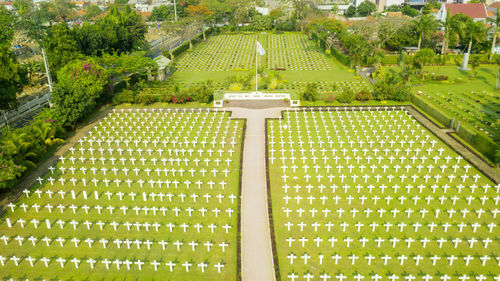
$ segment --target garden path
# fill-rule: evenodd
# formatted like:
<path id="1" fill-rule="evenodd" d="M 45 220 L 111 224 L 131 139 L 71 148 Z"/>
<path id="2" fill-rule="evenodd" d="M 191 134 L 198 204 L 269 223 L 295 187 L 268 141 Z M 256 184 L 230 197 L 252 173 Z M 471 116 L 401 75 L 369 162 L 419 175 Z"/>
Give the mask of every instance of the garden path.
<path id="1" fill-rule="evenodd" d="M 241 207 L 241 245 L 242 277 L 243 281 L 271 281 L 275 278 L 273 263 L 273 257 L 268 212 L 266 174 L 265 149 L 265 118 L 280 118 L 282 108 L 254 109 L 236 108 L 226 108 L 232 111 L 232 118 L 242 118 L 246 119 L 246 129 L 243 155 Z"/>

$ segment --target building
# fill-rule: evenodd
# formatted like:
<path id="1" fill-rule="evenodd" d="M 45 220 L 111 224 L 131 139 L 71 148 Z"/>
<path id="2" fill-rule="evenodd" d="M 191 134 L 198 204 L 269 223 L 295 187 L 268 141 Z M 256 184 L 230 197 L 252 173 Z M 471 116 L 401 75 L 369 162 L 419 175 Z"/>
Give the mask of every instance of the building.
<path id="1" fill-rule="evenodd" d="M 443 2 L 440 9 L 436 15 L 436 19 L 440 20 L 441 22 L 445 22 L 448 14 L 452 16 L 456 14 L 463 13 L 471 18 L 475 21 L 485 21 L 488 17 L 488 13 L 486 7 L 484 3 L 477 3 L 457 4 L 445 3 Z"/>

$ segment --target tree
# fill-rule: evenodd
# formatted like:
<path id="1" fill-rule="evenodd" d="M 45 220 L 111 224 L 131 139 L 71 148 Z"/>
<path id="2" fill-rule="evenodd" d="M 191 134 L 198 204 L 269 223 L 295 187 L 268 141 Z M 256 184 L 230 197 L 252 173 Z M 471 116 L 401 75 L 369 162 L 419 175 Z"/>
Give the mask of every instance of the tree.
<path id="1" fill-rule="evenodd" d="M 413 65 L 422 72 L 424 67 L 433 63 L 434 62 L 435 54 L 433 50 L 428 48 L 425 48 L 418 51 L 413 58 Z"/>
<path id="2" fill-rule="evenodd" d="M 137 74 L 141 75 L 145 75 L 151 72 L 154 72 L 157 66 L 155 62 L 150 58 L 145 56 L 145 52 L 135 52 L 131 54 L 126 53 L 119 55 L 117 53 L 109 54 L 103 54 L 102 58 L 99 59 L 99 65 L 105 68 L 110 79 L 112 82 L 126 81 L 127 85 L 127 88 L 129 88 L 129 80 L 131 75 Z"/>
<path id="3" fill-rule="evenodd" d="M 413 8 L 412 8 L 408 5 L 404 5 L 402 9 L 402 13 L 407 16 L 414 17 L 418 16 L 420 14 L 419 11 Z"/>
<path id="4" fill-rule="evenodd" d="M 272 29 L 273 22 L 271 17 L 269 16 L 256 15 L 254 17 L 251 25 L 253 30 L 259 31 L 263 31 Z"/>
<path id="5" fill-rule="evenodd" d="M 51 96 L 51 101 L 55 108 L 58 117 L 62 125 L 67 127 L 69 126 L 74 127 L 77 121 L 88 115 L 95 107 L 99 98 L 104 94 L 105 87 L 108 82 L 108 76 L 105 70 L 92 58 L 87 60 L 76 60 L 69 63 L 59 71 L 57 75 L 58 79 L 58 84 Z"/>
<path id="6" fill-rule="evenodd" d="M 468 64 L 468 60 L 471 53 L 471 50 L 473 42 L 475 41 L 479 43 L 486 39 L 486 30 L 484 27 L 483 23 L 470 20 L 466 26 L 465 37 L 466 38 L 467 38 L 469 42 L 467 52 L 468 53 L 464 55 L 464 59 L 462 65 L 462 69 L 466 69 Z"/>
<path id="7" fill-rule="evenodd" d="M 495 52 L 496 42 L 498 32 L 498 28 L 500 24 L 500 8 L 497 8 L 496 15 L 494 18 L 487 18 L 487 22 L 488 22 L 491 24 L 492 28 L 494 31 L 492 37 L 492 42 L 490 50 L 490 59 L 492 58 L 492 54 Z"/>
<path id="8" fill-rule="evenodd" d="M 188 13 L 189 16 L 193 18 L 195 22 L 201 25 L 202 32 L 203 36 L 203 40 L 206 40 L 205 31 L 205 26 L 208 19 L 213 13 L 213 12 L 209 10 L 206 6 L 202 5 L 189 5 L 187 9 Z"/>
<path id="9" fill-rule="evenodd" d="M 364 0 L 357 8 L 357 14 L 362 17 L 365 17 L 370 15 L 374 12 L 377 11 L 377 5 L 372 2 L 368 0 Z"/>
<path id="10" fill-rule="evenodd" d="M 14 54 L 11 50 L 11 46 L 14 34 L 13 26 L 14 20 L 14 16 L 11 12 L 7 11 L 5 7 L 1 6 L 0 9 L 0 86 L 0 110 L 6 111 L 17 107 L 16 94 L 22 91 L 24 85 L 28 84 L 27 73 L 26 69 L 21 66 Z"/>
<path id="11" fill-rule="evenodd" d="M 481 64 L 480 63 L 481 58 L 478 56 L 473 56 L 470 61 L 470 64 L 472 68 L 472 78 L 475 78 L 476 72 L 477 67 Z"/>
<path id="12" fill-rule="evenodd" d="M 434 16 L 430 15 L 423 15 L 414 21 L 414 23 L 419 36 L 417 49 L 420 50 L 422 41 L 423 39 L 427 39 L 429 38 L 431 34 L 435 32 L 439 26 L 439 22 L 436 20 Z"/>
<path id="13" fill-rule="evenodd" d="M 162 21 L 173 20 L 174 10 L 173 6 L 161 5 L 162 6 L 157 6 L 153 8 L 151 16 L 149 17 L 149 21 Z"/>
<path id="14" fill-rule="evenodd" d="M 350 17 L 355 17 L 356 15 L 356 7 L 354 5 L 350 5 L 345 12 L 344 15 L 349 18 Z"/>
<path id="15" fill-rule="evenodd" d="M 85 19 L 90 21 L 91 20 L 92 20 L 103 12 L 99 6 L 95 5 L 90 5 L 87 9 L 85 16 Z"/>
<path id="16" fill-rule="evenodd" d="M 500 55 L 496 54 L 493 58 L 495 63 L 496 63 L 497 67 L 496 76 L 496 84 L 495 88 L 496 90 L 500 89 Z"/>
<path id="17" fill-rule="evenodd" d="M 56 73 L 70 61 L 81 57 L 78 46 L 77 42 L 74 37 L 73 31 L 70 30 L 66 23 L 59 23 L 59 24 L 52 26 L 49 32 L 49 35 L 46 43 L 47 53 L 48 60 L 50 61 L 50 70 L 52 73 Z"/>
<path id="18" fill-rule="evenodd" d="M 70 19 L 74 16 L 74 11 L 75 5 L 69 1 L 65 0 L 53 0 L 53 3 L 54 11 L 59 21 L 64 21 L 64 22 Z"/>
<path id="19" fill-rule="evenodd" d="M 314 83 L 311 82 L 307 84 L 302 94 L 302 98 L 307 101 L 313 102 L 317 100 L 319 95 L 318 90 L 318 85 L 315 83 Z"/>
<path id="20" fill-rule="evenodd" d="M 399 17 L 378 17 L 357 21 L 354 22 L 349 28 L 350 32 L 353 33 L 359 34 L 373 50 L 375 54 L 377 52 L 384 46 L 387 41 L 391 39 L 399 33 L 399 31 L 409 25 L 411 22 L 410 18 L 405 16 Z"/>

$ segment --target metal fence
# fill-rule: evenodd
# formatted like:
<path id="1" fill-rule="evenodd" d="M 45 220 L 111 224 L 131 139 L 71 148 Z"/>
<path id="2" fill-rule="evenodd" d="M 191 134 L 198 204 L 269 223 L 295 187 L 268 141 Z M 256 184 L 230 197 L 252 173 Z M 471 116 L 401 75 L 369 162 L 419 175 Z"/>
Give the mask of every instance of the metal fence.
<path id="1" fill-rule="evenodd" d="M 44 107 L 49 105 L 50 97 L 50 92 L 43 95 L 39 96 L 34 99 L 27 102 L 21 105 L 15 110 L 10 111 L 6 114 L 2 113 L 0 120 L 0 127 L 6 126 L 6 122 L 10 123 L 15 122 L 28 116 L 40 110 Z"/>

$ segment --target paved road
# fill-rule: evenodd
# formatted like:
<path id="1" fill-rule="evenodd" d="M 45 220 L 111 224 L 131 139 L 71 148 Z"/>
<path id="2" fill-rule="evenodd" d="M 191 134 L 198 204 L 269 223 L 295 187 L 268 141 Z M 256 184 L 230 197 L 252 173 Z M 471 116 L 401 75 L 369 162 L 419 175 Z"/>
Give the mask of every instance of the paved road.
<path id="1" fill-rule="evenodd" d="M 282 108 L 258 109 L 232 108 L 225 108 L 233 111 L 232 116 L 235 118 L 243 118 L 247 120 L 243 155 L 241 211 L 241 249 L 242 277 L 243 281 L 270 281 L 274 280 L 274 274 L 273 259 L 268 214 L 265 160 L 265 118 L 279 118 Z"/>

